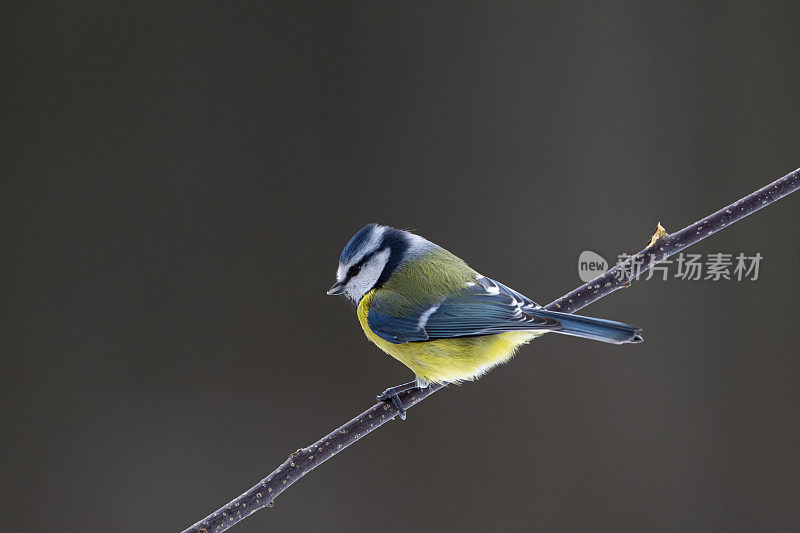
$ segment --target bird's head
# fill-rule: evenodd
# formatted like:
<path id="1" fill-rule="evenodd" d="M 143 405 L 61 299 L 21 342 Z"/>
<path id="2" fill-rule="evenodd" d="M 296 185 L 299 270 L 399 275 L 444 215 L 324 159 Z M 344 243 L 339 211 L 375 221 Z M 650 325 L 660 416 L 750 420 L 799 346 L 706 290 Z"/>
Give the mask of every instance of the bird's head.
<path id="1" fill-rule="evenodd" d="M 341 253 L 336 276 L 336 281 L 326 294 L 333 295 L 344 294 L 357 303 L 367 292 L 382 285 L 407 258 L 435 245 L 418 236 L 403 230 L 373 223 L 365 226 L 352 237 Z"/>

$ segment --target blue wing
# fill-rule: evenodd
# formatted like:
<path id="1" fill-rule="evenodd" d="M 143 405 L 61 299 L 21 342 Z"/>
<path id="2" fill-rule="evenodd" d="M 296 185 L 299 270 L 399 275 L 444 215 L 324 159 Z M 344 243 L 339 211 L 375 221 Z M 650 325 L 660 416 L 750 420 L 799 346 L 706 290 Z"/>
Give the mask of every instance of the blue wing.
<path id="1" fill-rule="evenodd" d="M 374 333 L 388 342 L 398 344 L 448 338 L 495 334 L 504 332 L 543 329 L 555 330 L 561 328 L 561 322 L 550 317 L 539 316 L 531 311 L 542 310 L 536 303 L 517 292 L 489 278 L 482 277 L 459 293 L 401 316 L 395 316 L 379 301 L 373 301 L 367 317 L 368 324 Z"/>

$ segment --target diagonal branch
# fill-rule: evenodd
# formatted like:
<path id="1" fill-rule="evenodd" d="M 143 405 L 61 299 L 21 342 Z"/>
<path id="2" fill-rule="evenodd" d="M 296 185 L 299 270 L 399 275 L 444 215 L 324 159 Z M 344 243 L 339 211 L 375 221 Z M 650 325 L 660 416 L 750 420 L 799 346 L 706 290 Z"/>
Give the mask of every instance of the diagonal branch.
<path id="1" fill-rule="evenodd" d="M 589 282 L 544 307 L 548 309 L 572 313 L 617 290 L 627 286 L 641 274 L 668 257 L 717 232 L 800 188 L 800 168 L 761 189 L 673 234 L 667 234 L 660 225 L 647 247 L 637 254 Z M 273 506 L 273 500 L 286 489 L 316 467 L 398 415 L 397 409 L 389 403 L 380 402 L 316 442 L 291 454 L 287 460 L 260 482 L 229 503 L 187 529 L 182 533 L 221 533 L 261 508 Z M 410 408 L 442 388 L 442 385 L 433 384 L 425 389 L 415 389 L 399 394 L 404 407 Z"/>

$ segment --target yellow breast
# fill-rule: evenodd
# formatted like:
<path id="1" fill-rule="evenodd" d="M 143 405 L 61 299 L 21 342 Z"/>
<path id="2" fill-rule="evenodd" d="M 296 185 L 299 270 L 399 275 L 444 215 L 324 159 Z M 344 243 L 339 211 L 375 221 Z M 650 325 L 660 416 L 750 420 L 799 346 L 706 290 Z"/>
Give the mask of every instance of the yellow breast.
<path id="1" fill-rule="evenodd" d="M 385 352 L 410 368 L 416 376 L 427 382 L 448 383 L 475 379 L 493 367 L 510 359 L 520 346 L 545 333 L 545 331 L 529 331 L 511 332 L 493 335 L 466 337 L 400 344 L 393 344 L 381 338 L 370 329 L 367 319 L 370 303 L 374 290 L 367 293 L 359 303 L 357 313 L 359 321 L 368 339 Z"/>

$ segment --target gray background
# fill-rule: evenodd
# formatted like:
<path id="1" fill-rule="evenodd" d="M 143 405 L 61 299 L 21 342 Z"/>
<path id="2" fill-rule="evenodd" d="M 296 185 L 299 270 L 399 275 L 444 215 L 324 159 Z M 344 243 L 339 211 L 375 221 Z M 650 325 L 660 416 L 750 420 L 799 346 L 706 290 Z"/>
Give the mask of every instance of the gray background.
<path id="1" fill-rule="evenodd" d="M 578 286 L 577 253 L 588 248 L 609 257 L 642 248 L 658 220 L 675 230 L 799 166 L 800 156 L 797 3 L 623 4 L 376 3 L 137 3 L 5 3 L 2 9 L 2 313 L 2 520 L 6 531 L 179 531 L 249 487 L 286 457 L 369 406 L 377 391 L 410 378 L 408 371 L 365 341 L 349 304 L 326 296 L 342 245 L 370 220 L 419 230 L 486 273 L 545 303 Z M 545 337 L 480 381 L 444 391 L 315 471 L 234 531 L 797 531 L 800 526 L 798 287 L 800 197 L 791 197 L 695 247 L 695 252 L 759 252 L 765 257 L 758 282 L 642 281 L 587 308 L 586 313 L 635 323 L 645 328 L 645 344 L 619 347 L 557 336 Z"/>

